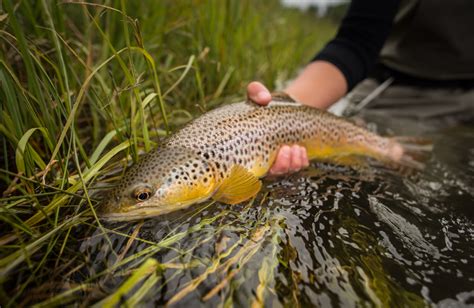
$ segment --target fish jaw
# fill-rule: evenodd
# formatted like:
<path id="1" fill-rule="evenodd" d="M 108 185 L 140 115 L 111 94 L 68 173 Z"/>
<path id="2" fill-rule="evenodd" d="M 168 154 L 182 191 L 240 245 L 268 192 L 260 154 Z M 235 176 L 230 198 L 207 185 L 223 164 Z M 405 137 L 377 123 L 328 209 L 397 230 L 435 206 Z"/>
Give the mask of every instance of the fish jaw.
<path id="1" fill-rule="evenodd" d="M 138 206 L 134 205 L 125 207 L 120 211 L 116 212 L 109 212 L 103 214 L 99 217 L 104 220 L 113 222 L 122 221 L 128 221 L 149 218 L 158 216 L 185 209 L 195 204 L 204 202 L 210 198 L 210 196 L 206 196 L 199 199 L 192 200 L 188 200 L 181 202 L 172 203 L 161 205 L 144 205 Z"/>

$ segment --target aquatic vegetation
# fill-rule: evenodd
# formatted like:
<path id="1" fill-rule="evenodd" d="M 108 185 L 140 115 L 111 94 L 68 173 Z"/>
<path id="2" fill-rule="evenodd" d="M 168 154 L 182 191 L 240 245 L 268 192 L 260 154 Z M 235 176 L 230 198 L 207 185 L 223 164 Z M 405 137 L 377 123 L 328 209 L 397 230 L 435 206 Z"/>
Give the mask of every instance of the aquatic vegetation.
<path id="1" fill-rule="evenodd" d="M 48 299 L 62 288 L 58 280 L 69 273 L 74 262 L 84 257 L 76 251 L 80 241 L 71 235 L 90 224 L 102 226 L 95 215 L 95 206 L 101 192 L 109 187 L 131 161 L 136 161 L 140 154 L 156 146 L 161 137 L 208 109 L 241 96 L 245 85 L 249 80 L 260 79 L 272 87 L 290 77 L 335 31 L 332 23 L 295 10 L 285 10 L 275 1 L 260 3 L 249 1 L 119 1 L 92 2 L 16 1 L 5 0 L 0 7 L 0 152 L 2 197 L 0 201 L 0 305 L 5 306 Z M 301 27 L 287 26 L 297 21 Z"/>

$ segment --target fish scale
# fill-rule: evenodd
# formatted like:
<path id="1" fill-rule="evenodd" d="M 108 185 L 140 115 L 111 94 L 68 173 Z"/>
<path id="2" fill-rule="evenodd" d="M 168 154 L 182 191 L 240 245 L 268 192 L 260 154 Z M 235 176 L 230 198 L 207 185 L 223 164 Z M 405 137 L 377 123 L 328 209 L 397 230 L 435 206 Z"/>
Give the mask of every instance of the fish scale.
<path id="1" fill-rule="evenodd" d="M 192 121 L 166 140 L 162 146 L 145 155 L 140 161 L 128 170 L 119 184 L 102 206 L 103 217 L 115 220 L 126 220 L 168 213 L 211 198 L 231 204 L 240 202 L 250 198 L 258 192 L 261 184 L 258 178 L 264 176 L 270 168 L 280 147 L 285 144 L 297 144 L 306 147 L 309 158 L 333 162 L 345 156 L 361 155 L 383 160 L 396 160 L 400 158 L 400 147 L 394 140 L 376 135 L 344 119 L 323 111 L 299 104 L 284 96 L 276 96 L 268 106 L 264 107 L 251 102 L 243 102 L 226 105 L 209 112 Z"/>

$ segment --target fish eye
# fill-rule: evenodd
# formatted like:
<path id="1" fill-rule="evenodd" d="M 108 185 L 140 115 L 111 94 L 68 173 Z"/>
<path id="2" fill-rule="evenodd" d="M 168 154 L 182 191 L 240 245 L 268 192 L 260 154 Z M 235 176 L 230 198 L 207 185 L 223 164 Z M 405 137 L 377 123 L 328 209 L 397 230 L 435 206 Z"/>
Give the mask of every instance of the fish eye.
<path id="1" fill-rule="evenodd" d="M 142 202 L 147 200 L 151 197 L 151 193 L 150 191 L 146 189 L 145 190 L 141 189 L 143 190 L 138 190 L 134 193 L 136 201 Z"/>

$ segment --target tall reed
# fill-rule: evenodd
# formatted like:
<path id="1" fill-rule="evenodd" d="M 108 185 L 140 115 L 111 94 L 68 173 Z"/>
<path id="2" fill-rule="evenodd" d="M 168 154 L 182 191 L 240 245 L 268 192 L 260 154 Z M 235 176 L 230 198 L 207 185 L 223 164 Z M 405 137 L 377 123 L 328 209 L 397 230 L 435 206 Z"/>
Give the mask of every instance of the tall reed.
<path id="1" fill-rule="evenodd" d="M 0 172 L 2 192 L 0 203 L 0 306 L 15 305 L 28 289 L 41 286 L 48 281 L 52 270 L 77 257 L 75 249 L 78 240 L 71 237 L 71 231 L 86 223 L 101 224 L 85 216 L 94 215 L 98 188 L 119 177 L 129 162 L 138 160 L 139 154 L 156 146 L 160 138 L 194 117 L 217 105 L 243 97 L 245 84 L 252 80 L 262 80 L 272 89 L 293 75 L 333 34 L 334 26 L 329 22 L 295 10 L 283 9 L 277 1 L 228 0 L 188 1 L 141 1 L 107 0 L 102 2 L 50 1 L 23 1 L 3 0 L 0 9 Z"/>

